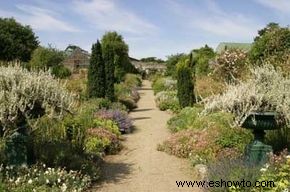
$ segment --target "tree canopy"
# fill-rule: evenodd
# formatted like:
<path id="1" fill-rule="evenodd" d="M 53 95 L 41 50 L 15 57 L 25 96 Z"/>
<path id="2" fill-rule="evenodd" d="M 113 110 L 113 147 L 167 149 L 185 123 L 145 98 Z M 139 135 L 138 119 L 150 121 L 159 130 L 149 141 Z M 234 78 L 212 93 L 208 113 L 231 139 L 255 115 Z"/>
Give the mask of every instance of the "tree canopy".
<path id="1" fill-rule="evenodd" d="M 33 50 L 37 48 L 39 44 L 37 38 L 32 30 L 29 26 L 24 26 L 17 22 L 16 21 L 15 19 L 11 18 L 0 18 L 0 60 L 9 61 L 15 60 L 17 59 L 26 62 L 30 60 Z"/>
<path id="2" fill-rule="evenodd" d="M 259 36 L 256 37 L 252 48 L 250 52 L 250 59 L 253 64 L 260 64 L 264 62 L 267 62 L 272 64 L 276 66 L 286 67 L 285 64 L 288 60 L 289 62 L 290 48 L 290 31 L 288 27 L 280 27 L 278 24 L 274 23 L 270 23 L 263 29 L 259 31 Z"/>
<path id="3" fill-rule="evenodd" d="M 101 41 L 103 52 L 104 54 L 106 47 L 110 46 L 109 47 L 113 50 L 113 57 L 115 69 L 115 77 L 117 81 L 121 81 L 127 72 L 135 72 L 135 68 L 134 67 L 130 62 L 128 54 L 128 50 L 129 50 L 128 46 L 123 39 L 123 37 L 116 32 L 114 31 L 112 32 L 108 32 L 103 36 Z"/>
<path id="4" fill-rule="evenodd" d="M 199 49 L 195 49 L 192 51 L 193 55 L 193 58 L 192 58 L 195 65 L 196 73 L 198 75 L 207 75 L 209 72 L 209 61 L 215 57 L 215 53 L 213 49 L 207 45 L 204 46 Z"/>

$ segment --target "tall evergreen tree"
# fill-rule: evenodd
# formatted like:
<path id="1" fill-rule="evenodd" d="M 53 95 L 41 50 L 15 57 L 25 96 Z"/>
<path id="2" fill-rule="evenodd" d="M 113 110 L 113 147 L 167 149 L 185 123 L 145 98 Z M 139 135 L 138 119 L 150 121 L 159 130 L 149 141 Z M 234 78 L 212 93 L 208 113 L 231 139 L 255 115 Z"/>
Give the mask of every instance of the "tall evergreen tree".
<path id="1" fill-rule="evenodd" d="M 177 67 L 177 84 L 178 92 L 177 94 L 180 106 L 183 108 L 188 106 L 192 106 L 195 102 L 194 89 L 193 79 L 192 72 L 192 67 L 191 69 L 192 63 L 192 57 L 191 55 L 189 61 L 188 59 L 180 61 Z"/>
<path id="2" fill-rule="evenodd" d="M 103 60 L 101 44 L 98 40 L 97 43 L 92 45 L 92 52 L 90 60 L 90 63 L 88 71 L 88 91 L 89 97 L 96 97 L 100 98 L 105 97 L 106 85 L 105 81 L 106 83 L 105 65 Z"/>
<path id="3" fill-rule="evenodd" d="M 115 75 L 114 77 L 115 70 L 114 59 L 115 61 L 114 54 L 114 50 L 112 46 L 113 45 L 107 44 L 105 45 L 103 45 L 103 57 L 105 65 L 106 83 L 106 88 L 105 95 L 110 101 L 114 101 L 115 98 L 114 91 Z"/>

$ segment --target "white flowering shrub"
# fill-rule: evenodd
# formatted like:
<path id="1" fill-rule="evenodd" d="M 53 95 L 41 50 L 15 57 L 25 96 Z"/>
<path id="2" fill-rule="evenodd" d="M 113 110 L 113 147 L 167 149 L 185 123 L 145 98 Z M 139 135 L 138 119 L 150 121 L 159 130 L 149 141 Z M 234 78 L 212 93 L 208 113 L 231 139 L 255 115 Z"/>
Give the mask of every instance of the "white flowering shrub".
<path id="1" fill-rule="evenodd" d="M 28 119 L 32 117 L 38 117 L 46 113 L 50 114 L 51 116 L 58 117 L 62 116 L 66 112 L 71 111 L 74 103 L 74 98 L 72 94 L 68 92 L 63 84 L 52 76 L 49 72 L 39 71 L 29 71 L 17 65 L 15 66 L 0 67 L 0 125 L 4 131 L 5 135 L 11 134 L 24 119 Z"/>
<path id="2" fill-rule="evenodd" d="M 245 120 L 248 116 L 250 112 L 276 112 L 278 115 L 277 121 L 280 120 L 285 121 L 288 125 L 290 121 L 290 77 L 284 77 L 280 71 L 275 70 L 272 65 L 263 65 L 263 66 L 250 69 L 252 74 L 250 78 L 246 81 L 235 84 L 231 84 L 227 85 L 226 91 L 222 94 L 216 95 L 212 97 L 207 98 L 203 101 L 205 104 L 205 109 L 202 114 L 205 114 L 217 110 L 234 113 L 235 117 L 235 125 L 241 126 Z"/>
<path id="3" fill-rule="evenodd" d="M 89 176 L 81 174 L 80 172 L 74 171 L 67 171 L 61 168 L 49 168 L 45 164 L 41 165 L 36 165 L 32 167 L 17 167 L 9 166 L 5 167 L 1 166 L 0 169 L 0 191 L 33 191 L 38 192 L 42 191 L 47 192 L 51 191 L 58 192 L 79 192 L 83 191 L 89 187 L 91 183 L 91 180 Z"/>
<path id="4" fill-rule="evenodd" d="M 228 82 L 240 77 L 241 73 L 242 70 L 245 65 L 245 63 L 247 55 L 243 50 L 237 49 L 229 49 L 231 50 L 226 50 L 223 52 L 217 57 L 215 65 L 213 66 L 214 70 L 214 72 L 213 72 L 218 78 L 222 78 Z"/>

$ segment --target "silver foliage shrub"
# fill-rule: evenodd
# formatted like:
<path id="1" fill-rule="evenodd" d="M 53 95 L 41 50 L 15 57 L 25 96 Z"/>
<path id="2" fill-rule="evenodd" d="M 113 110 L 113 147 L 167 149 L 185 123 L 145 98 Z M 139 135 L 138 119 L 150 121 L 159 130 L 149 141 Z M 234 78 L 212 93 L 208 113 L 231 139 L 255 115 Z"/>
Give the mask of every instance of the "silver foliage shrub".
<path id="1" fill-rule="evenodd" d="M 226 91 L 222 94 L 211 97 L 204 100 L 205 106 L 204 114 L 217 110 L 234 113 L 235 117 L 235 125 L 241 126 L 251 111 L 258 112 L 277 112 L 278 116 L 277 120 L 281 120 L 286 121 L 289 125 L 290 119 L 290 78 L 283 76 L 282 72 L 275 70 L 273 66 L 268 64 L 262 65 L 264 66 L 256 67 L 251 69 L 252 76 L 248 80 L 244 82 L 240 82 L 237 84 L 229 84 Z"/>
<path id="2" fill-rule="evenodd" d="M 29 71 L 17 65 L 14 66 L 0 67 L 0 124 L 6 135 L 18 127 L 15 127 L 20 118 L 25 118 L 29 119 L 36 107 L 40 108 L 52 117 L 61 117 L 66 112 L 70 112 L 74 104 L 74 96 L 66 90 L 64 85 L 58 80 L 54 78 L 48 71 Z M 39 114 L 33 114 L 37 116 Z"/>

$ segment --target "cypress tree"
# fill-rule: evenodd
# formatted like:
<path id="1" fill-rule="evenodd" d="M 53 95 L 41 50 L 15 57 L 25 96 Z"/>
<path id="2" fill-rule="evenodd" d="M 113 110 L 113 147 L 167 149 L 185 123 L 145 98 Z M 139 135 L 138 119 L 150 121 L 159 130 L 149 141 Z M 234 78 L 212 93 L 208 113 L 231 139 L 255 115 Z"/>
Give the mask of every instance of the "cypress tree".
<path id="1" fill-rule="evenodd" d="M 115 74 L 114 56 L 114 48 L 109 44 L 105 44 L 107 45 L 103 45 L 103 57 L 105 64 L 106 82 L 106 86 L 105 97 L 109 99 L 110 101 L 114 101 L 115 97 L 114 88 L 115 79 L 114 72 Z"/>
<path id="2" fill-rule="evenodd" d="M 100 98 L 105 97 L 106 84 L 105 81 L 106 76 L 105 71 L 105 66 L 102 55 L 102 50 L 101 45 L 99 41 L 97 41 L 97 43 L 92 45 L 92 52 L 90 60 L 90 63 L 88 71 L 88 93 L 89 97 L 96 97 Z"/>
<path id="3" fill-rule="evenodd" d="M 195 102 L 194 89 L 193 78 L 192 74 L 192 70 L 190 67 L 192 64 L 191 58 L 190 56 L 190 60 L 181 61 L 178 65 L 177 68 L 177 84 L 178 92 L 177 94 L 180 106 L 183 108 L 188 106 L 192 106 Z"/>

